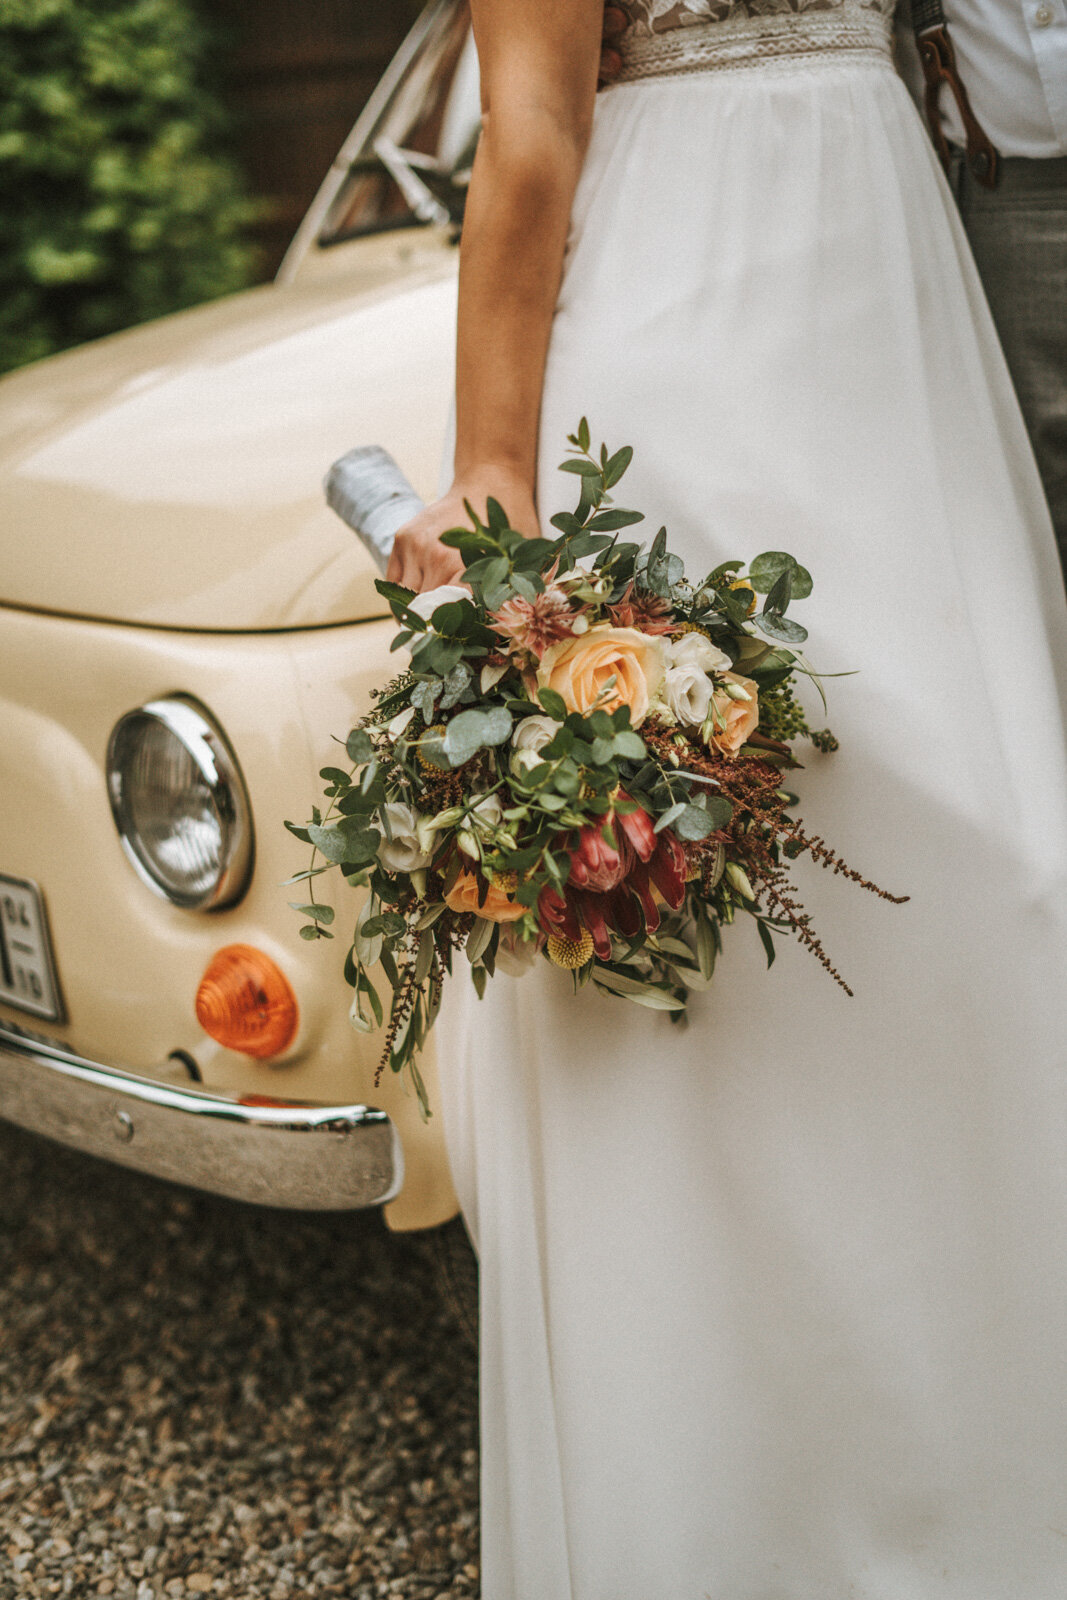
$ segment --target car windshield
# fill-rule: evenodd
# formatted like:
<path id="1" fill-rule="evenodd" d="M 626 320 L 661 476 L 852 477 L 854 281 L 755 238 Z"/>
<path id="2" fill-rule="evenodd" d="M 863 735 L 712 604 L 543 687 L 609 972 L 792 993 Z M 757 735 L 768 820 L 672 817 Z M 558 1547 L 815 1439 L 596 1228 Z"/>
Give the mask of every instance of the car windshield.
<path id="1" fill-rule="evenodd" d="M 335 163 L 336 190 L 328 200 L 316 240 L 322 246 L 403 225 L 460 224 L 480 125 L 478 70 L 466 0 L 438 0 L 429 5 L 389 68 Z"/>

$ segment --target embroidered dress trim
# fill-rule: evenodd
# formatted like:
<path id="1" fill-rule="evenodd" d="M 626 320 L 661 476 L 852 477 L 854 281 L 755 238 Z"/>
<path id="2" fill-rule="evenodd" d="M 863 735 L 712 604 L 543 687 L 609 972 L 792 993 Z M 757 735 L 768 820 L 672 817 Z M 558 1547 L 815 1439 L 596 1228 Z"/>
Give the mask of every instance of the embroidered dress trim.
<path id="1" fill-rule="evenodd" d="M 758 65 L 772 60 L 793 59 L 846 51 L 858 51 L 881 58 L 890 58 L 892 47 L 891 20 L 883 12 L 869 8 L 847 7 L 828 11 L 755 16 L 740 14 L 718 22 L 696 23 L 644 36 L 631 29 L 621 42 L 623 67 L 615 82 L 624 83 L 659 76 Z"/>

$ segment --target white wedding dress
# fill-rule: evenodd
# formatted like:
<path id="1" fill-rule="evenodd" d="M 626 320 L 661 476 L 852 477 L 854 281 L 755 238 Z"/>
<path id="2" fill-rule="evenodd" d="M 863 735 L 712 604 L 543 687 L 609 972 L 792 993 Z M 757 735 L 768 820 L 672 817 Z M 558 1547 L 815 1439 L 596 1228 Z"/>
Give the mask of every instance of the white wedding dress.
<path id="1" fill-rule="evenodd" d="M 794 611 L 810 628 L 809 658 L 832 678 L 828 716 L 841 750 L 804 758 L 801 814 L 857 867 L 911 903 L 895 908 L 803 862 L 795 873 L 824 942 L 856 993 L 850 1000 L 801 948 L 783 941 L 769 973 L 754 926 L 741 919 L 687 1030 L 541 967 L 525 979 L 497 978 L 480 1004 L 460 962 L 439 1030 L 443 1110 L 457 1186 L 482 1267 L 483 1600 L 1064 1600 L 1067 1575 L 1067 610 L 1048 515 L 1003 360 L 958 220 L 917 112 L 891 66 L 888 0 L 630 0 L 624 81 L 602 94 L 574 216 L 545 386 L 539 493 L 543 516 L 572 505 L 575 480 L 554 470 L 583 412 L 596 439 L 637 449 L 617 502 L 646 511 L 698 574 L 725 558 L 785 548 L 812 571 L 815 589 Z"/>

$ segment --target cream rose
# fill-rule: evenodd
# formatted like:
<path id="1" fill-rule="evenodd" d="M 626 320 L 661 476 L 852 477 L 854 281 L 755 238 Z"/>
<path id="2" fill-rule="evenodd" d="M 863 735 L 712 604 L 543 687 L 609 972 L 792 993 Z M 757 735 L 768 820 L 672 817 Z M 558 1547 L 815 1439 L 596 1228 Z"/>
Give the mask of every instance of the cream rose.
<path id="1" fill-rule="evenodd" d="M 716 686 L 712 699 L 712 709 L 715 714 L 708 742 L 724 754 L 735 754 L 758 725 L 758 687 L 752 680 L 730 672 L 723 674 L 720 686 Z M 736 699 L 721 685 L 730 684 L 743 691 L 746 698 Z"/>
<path id="2" fill-rule="evenodd" d="M 561 641 L 545 651 L 537 671 L 537 683 L 560 694 L 569 710 L 587 714 L 596 708 L 610 712 L 624 704 L 629 707 L 632 726 L 638 727 L 647 715 L 650 703 L 662 685 L 665 673 L 664 654 L 659 639 L 642 634 L 638 629 L 595 626 L 582 636 Z"/>
<path id="3" fill-rule="evenodd" d="M 463 586 L 451 584 L 440 586 L 416 595 L 408 602 L 408 608 L 425 621 L 429 622 L 435 610 L 439 607 L 451 602 L 463 600 L 471 600 L 471 591 Z"/>
<path id="4" fill-rule="evenodd" d="M 384 833 L 378 852 L 379 861 L 388 872 L 407 873 L 428 867 L 432 861 L 434 833 L 426 825 L 426 819 L 419 817 L 412 808 L 403 803 L 389 802 L 380 808 L 388 823 L 389 835 Z"/>
<path id="5" fill-rule="evenodd" d="M 714 688 L 712 681 L 704 670 L 694 665 L 671 666 L 667 671 L 661 696 L 672 716 L 684 726 L 699 726 L 706 720 Z"/>
<path id="6" fill-rule="evenodd" d="M 668 642 L 668 668 L 693 668 L 706 674 L 723 673 L 730 669 L 731 661 L 728 655 L 716 646 L 700 631 L 690 631 Z"/>
<path id="7" fill-rule="evenodd" d="M 533 714 L 522 718 L 517 724 L 511 738 L 511 742 L 515 750 L 538 752 L 544 748 L 555 736 L 562 724 L 547 715 Z"/>

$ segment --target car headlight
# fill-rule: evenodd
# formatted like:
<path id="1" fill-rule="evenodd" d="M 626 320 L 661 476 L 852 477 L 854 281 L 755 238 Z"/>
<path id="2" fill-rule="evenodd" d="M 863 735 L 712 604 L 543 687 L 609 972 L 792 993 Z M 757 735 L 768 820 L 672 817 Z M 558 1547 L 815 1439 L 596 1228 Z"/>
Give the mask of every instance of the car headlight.
<path id="1" fill-rule="evenodd" d="M 144 704 L 121 718 L 110 736 L 107 760 L 108 791 L 114 817 L 126 854 L 147 885 L 177 906 L 207 910 L 230 905 L 244 893 L 251 873 L 253 846 L 251 811 L 237 761 L 221 729 L 195 700 L 181 694 Z"/>

